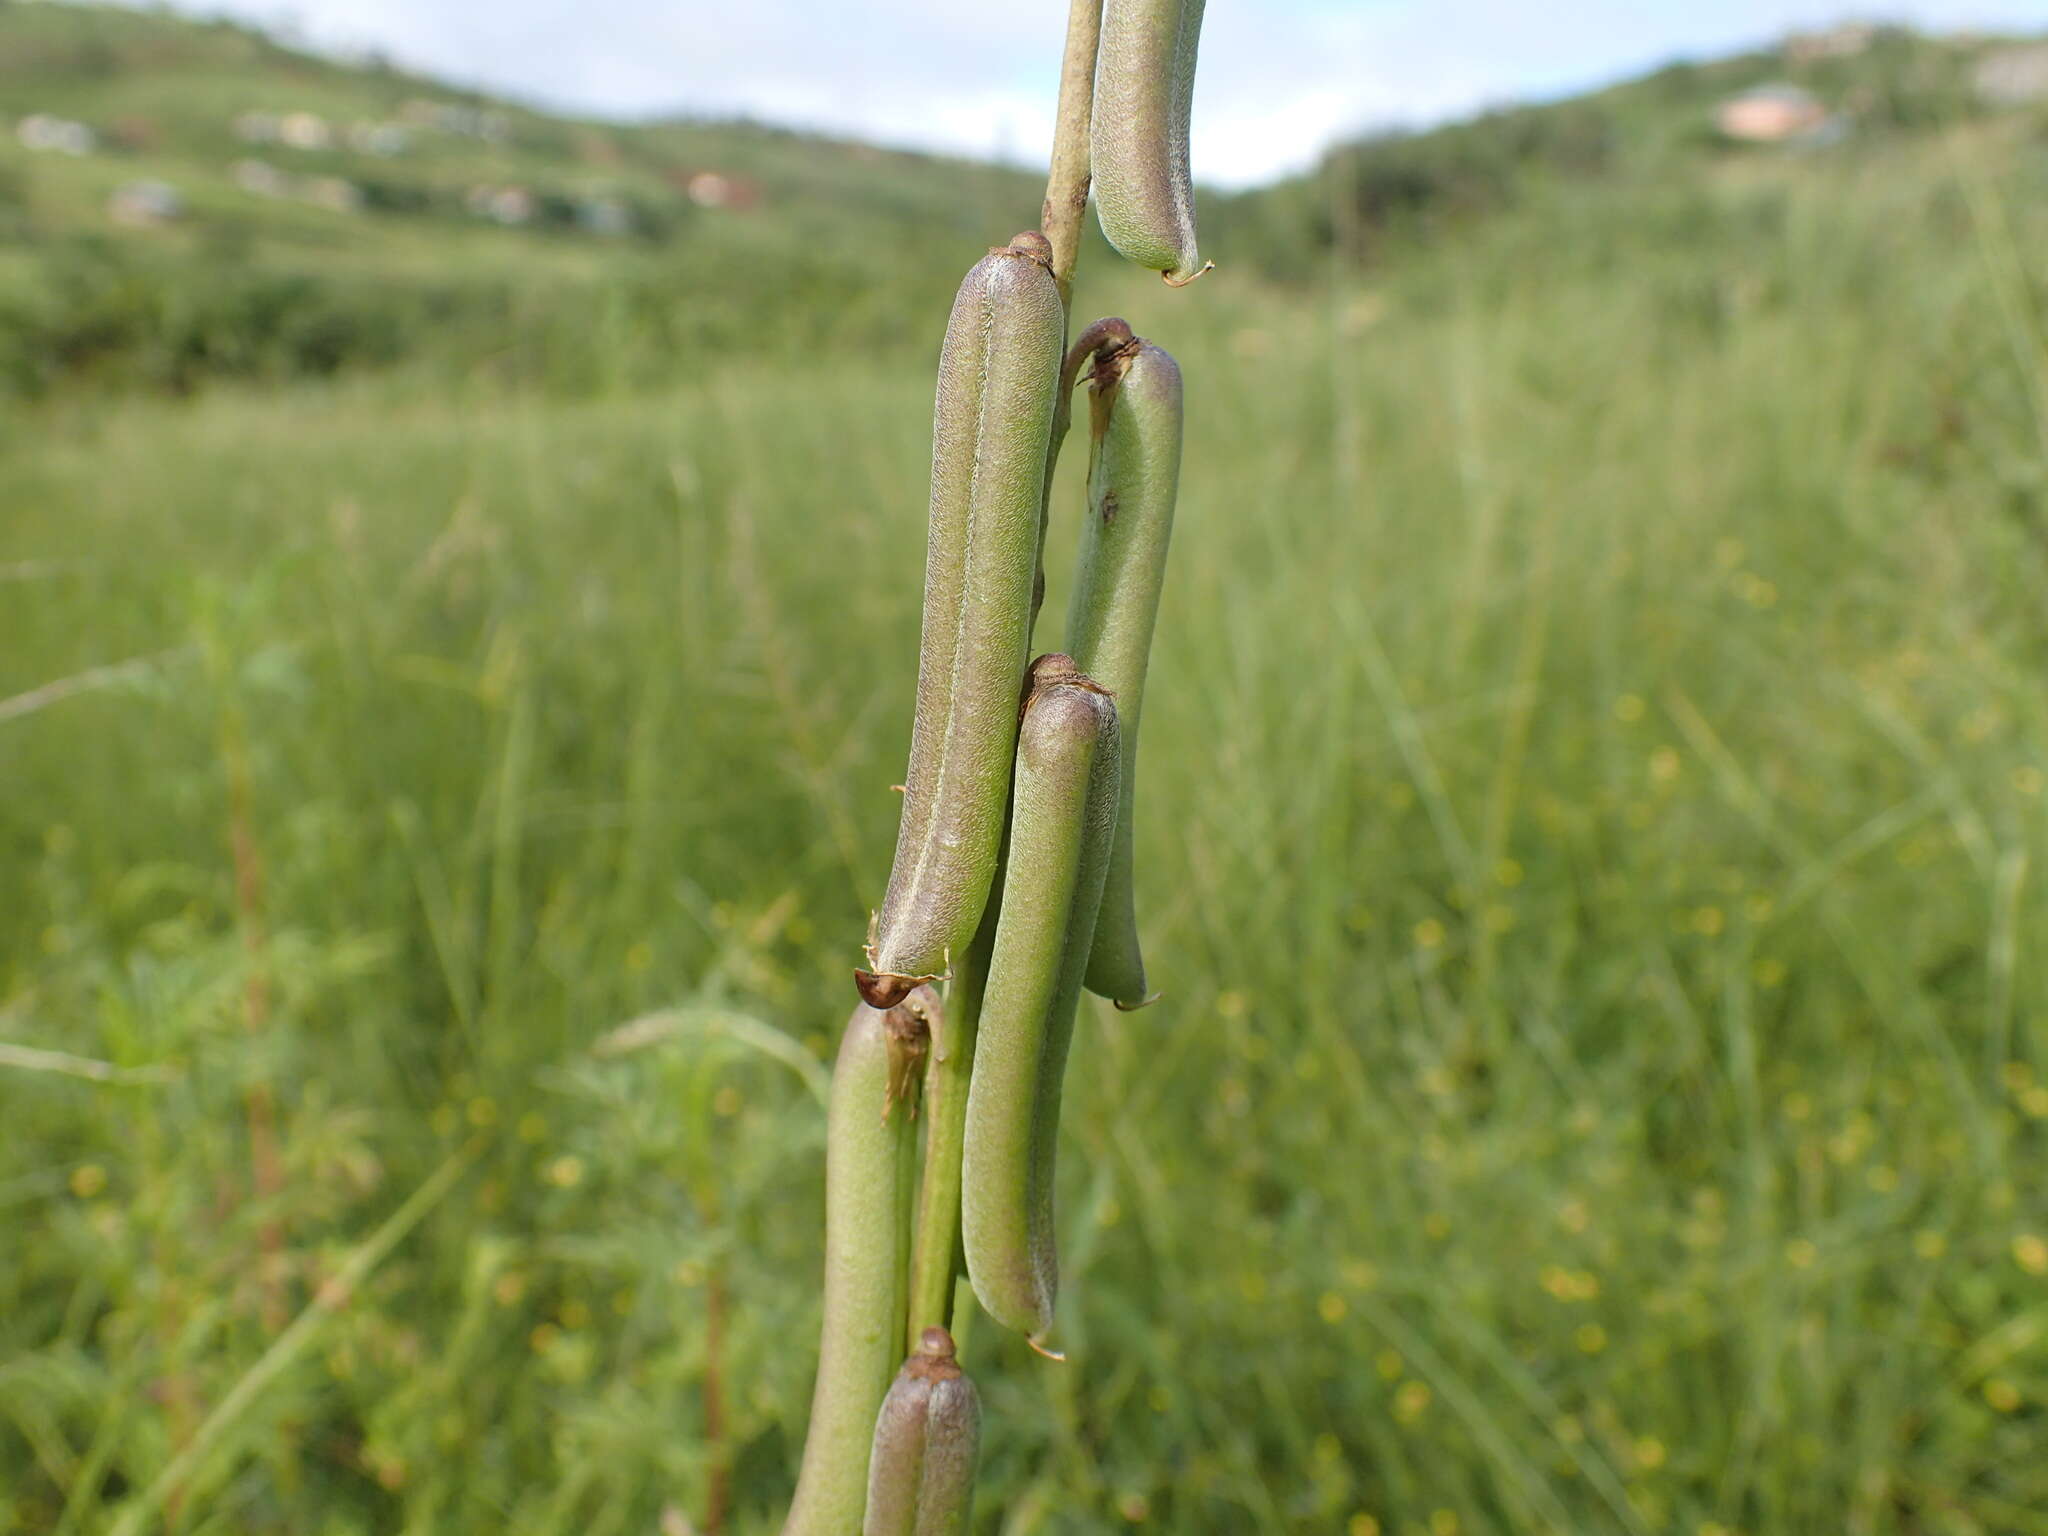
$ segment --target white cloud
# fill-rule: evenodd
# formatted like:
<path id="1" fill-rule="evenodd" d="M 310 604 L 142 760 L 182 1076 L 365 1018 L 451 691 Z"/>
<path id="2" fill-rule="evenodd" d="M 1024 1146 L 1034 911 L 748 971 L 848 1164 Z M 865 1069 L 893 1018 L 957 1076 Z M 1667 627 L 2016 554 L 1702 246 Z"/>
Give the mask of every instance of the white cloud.
<path id="1" fill-rule="evenodd" d="M 537 0 L 304 0 L 191 0 L 191 9 L 229 12 L 273 23 L 288 16 L 322 44 L 379 47 L 410 66 L 590 115 L 737 114 L 906 145 L 1040 163 L 1048 146 L 1065 7 L 1056 0 L 1001 6 L 958 0 L 740 0 L 611 0 L 600 8 Z M 1194 157 L 1201 178 L 1245 185 L 1309 164 L 1330 140 L 1365 127 L 1430 122 L 1517 97 L 1554 93 L 1648 68 L 1677 55 L 1718 53 L 1839 18 L 1845 0 L 1585 0 L 1535 7 L 1522 0 L 1209 0 L 1196 97 Z M 2040 0 L 1910 0 L 1883 9 L 1924 26 L 2041 26 L 2048 17 Z"/>

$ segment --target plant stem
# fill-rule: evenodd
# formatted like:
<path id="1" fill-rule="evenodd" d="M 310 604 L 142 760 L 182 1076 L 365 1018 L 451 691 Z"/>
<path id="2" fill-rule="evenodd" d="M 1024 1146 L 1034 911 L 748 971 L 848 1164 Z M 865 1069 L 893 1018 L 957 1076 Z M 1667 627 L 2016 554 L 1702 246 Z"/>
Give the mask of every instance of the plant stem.
<path id="1" fill-rule="evenodd" d="M 1095 69 L 1103 0 L 1071 0 L 1048 181 L 1041 213 L 1041 228 L 1052 249 L 1051 270 L 1063 312 L 1063 346 L 1072 330 L 1072 284 L 1091 183 L 1090 138 Z M 1065 375 L 1055 400 L 1049 440 L 1039 520 L 1039 546 L 1031 612 L 1033 629 L 1045 591 L 1044 556 L 1055 470 L 1071 421 L 1071 379 Z"/>
<path id="2" fill-rule="evenodd" d="M 909 1352 L 914 1353 L 925 1328 L 950 1328 L 959 1258 L 963 1151 L 969 1082 L 988 960 L 993 946 L 997 900 L 993 900 L 968 954 L 954 965 L 942 1016 L 931 1018 L 932 1045 L 925 1085 L 926 1140 L 910 1274 L 907 1339 Z"/>
<path id="3" fill-rule="evenodd" d="M 1071 290 L 1091 178 L 1090 131 L 1095 66 L 1101 22 L 1102 0 L 1072 0 L 1064 51 L 1054 140 L 1041 219 L 1042 229 L 1053 248 L 1053 273 L 1063 305 L 1071 309 Z"/>

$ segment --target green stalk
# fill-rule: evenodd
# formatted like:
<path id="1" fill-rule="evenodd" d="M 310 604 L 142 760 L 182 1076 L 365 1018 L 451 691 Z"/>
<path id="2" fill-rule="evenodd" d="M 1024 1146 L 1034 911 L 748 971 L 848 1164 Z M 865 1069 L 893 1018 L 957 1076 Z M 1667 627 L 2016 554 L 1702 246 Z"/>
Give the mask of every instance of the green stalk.
<path id="1" fill-rule="evenodd" d="M 1103 0 L 1072 0 L 1065 42 L 1048 183 L 1042 207 L 1041 227 L 1052 247 L 1052 271 L 1063 306 L 1070 306 L 1073 274 L 1076 265 L 1091 176 L 1090 126 Z"/>
<path id="2" fill-rule="evenodd" d="M 956 1280 L 961 1264 L 959 1240 L 962 1181 L 962 1155 L 969 1084 L 988 962 L 993 943 L 999 903 L 991 898 L 982 926 L 966 955 L 956 961 L 943 1008 L 931 1017 L 932 1044 L 925 1089 L 926 1130 L 923 1173 L 918 1198 L 909 1283 L 908 1348 L 915 1354 L 927 1329 L 951 1329 Z"/>

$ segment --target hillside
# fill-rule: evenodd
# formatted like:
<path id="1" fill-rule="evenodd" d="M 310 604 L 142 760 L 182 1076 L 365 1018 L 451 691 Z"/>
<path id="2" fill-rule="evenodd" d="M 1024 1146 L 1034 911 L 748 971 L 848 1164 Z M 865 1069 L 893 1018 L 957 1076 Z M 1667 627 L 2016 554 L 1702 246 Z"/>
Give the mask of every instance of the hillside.
<path id="1" fill-rule="evenodd" d="M 1617 212 L 1764 162 L 1790 161 L 1814 175 L 1841 174 L 1959 125 L 1985 123 L 2014 140 L 2048 141 L 2048 53 L 2024 39 L 1974 34 L 1924 36 L 1902 28 L 1847 24 L 1826 32 L 1789 37 L 1781 46 L 1713 60 L 1675 62 L 1650 74 L 1562 101 L 1506 108 L 1425 132 L 1377 135 L 1337 146 L 1314 173 L 1231 199 L 1212 222 L 1219 254 L 1248 256 L 1269 272 L 1305 276 L 1339 242 L 1349 258 L 1370 260 L 1440 238 L 1479 219 L 1597 184 Z M 1718 119 L 1731 105 L 1753 96 L 1775 105 L 1788 99 L 1808 117 L 1757 124 L 1767 136 L 1747 142 L 1732 136 Z"/>
<path id="2" fill-rule="evenodd" d="M 1006 236 L 1037 208 L 1035 174 L 730 122 L 617 123 L 570 119 L 464 91 L 369 60 L 346 62 L 298 51 L 245 26 L 100 6 L 0 3 L 0 384 L 0 392 L 39 394 L 76 380 L 184 391 L 218 376 L 286 377 L 404 361 L 577 391 L 669 381 L 726 353 L 929 345 L 911 318 L 941 309 L 966 250 Z M 1991 118 L 2008 150 L 2048 134 L 2026 77 L 1986 93 L 1987 68 L 2016 51 L 2008 38 L 1927 38 L 1898 29 L 1850 28 L 1731 59 L 1683 64 L 1571 100 L 1504 110 L 1427 132 L 1381 136 L 1335 148 L 1315 174 L 1209 203 L 1204 243 L 1240 282 L 1316 278 L 1339 246 L 1347 259 L 1384 263 L 1507 211 L 1593 199 L 1592 222 L 1630 229 L 1649 208 L 1711 196 L 1717 175 L 1762 160 L 1815 176 L 1902 152 L 1946 125 Z M 1716 111 L 1756 88 L 1801 93 L 1814 120 L 1785 143 L 1738 144 L 1716 129 Z"/>
<path id="3" fill-rule="evenodd" d="M 657 336 L 664 350 L 874 336 L 908 303 L 927 302 L 965 245 L 1002 237 L 1036 206 L 1038 180 L 1011 170 L 884 150 L 748 124 L 681 121 L 633 125 L 568 120 L 370 63 L 351 65 L 295 51 L 242 26 L 102 7 L 0 3 L 0 379 L 33 388 L 54 372 L 109 370 L 176 386 L 213 372 L 315 369 L 390 358 L 412 348 L 422 320 L 464 357 L 499 355 L 514 331 L 531 350 L 578 349 L 600 296 L 612 328 Z M 163 310 L 194 317 L 179 335 Z"/>
<path id="4" fill-rule="evenodd" d="M 190 205 L 189 230 L 233 229 L 307 251 L 402 263 L 417 253 L 404 234 L 427 234 L 463 259 L 525 259 L 566 249 L 498 239 L 508 227 L 530 232 L 581 230 L 660 244 L 681 239 L 735 239 L 764 220 L 781 228 L 966 227 L 971 209 L 1030 185 L 1030 177 L 739 123 L 608 124 L 567 119 L 457 89 L 371 61 L 353 65 L 294 50 L 241 25 L 95 6 L 0 4 L 0 112 L 13 121 L 37 113 L 78 121 L 95 135 L 93 154 L 25 155 L 17 137 L 7 151 L 30 233 L 94 227 L 113 186 L 151 177 L 173 183 Z M 260 203 L 237 168 L 268 162 L 287 184 Z M 350 182 L 358 196 L 324 205 L 305 188 L 320 177 Z M 483 206 L 478 192 L 523 189 L 530 207 Z M 349 207 L 385 218 L 348 220 Z"/>

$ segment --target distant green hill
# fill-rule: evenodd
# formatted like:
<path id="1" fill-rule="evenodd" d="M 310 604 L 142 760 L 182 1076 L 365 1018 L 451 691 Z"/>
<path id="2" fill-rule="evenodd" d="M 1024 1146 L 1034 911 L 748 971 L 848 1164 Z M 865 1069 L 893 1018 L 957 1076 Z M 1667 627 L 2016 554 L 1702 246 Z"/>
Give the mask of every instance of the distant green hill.
<path id="1" fill-rule="evenodd" d="M 184 238 L 200 241 L 225 229 L 302 254 L 411 266 L 427 245 L 434 263 L 555 263 L 572 272 L 588 268 L 590 251 L 616 251 L 617 243 L 535 242 L 530 235 L 578 230 L 578 206 L 616 205 L 626 243 L 750 245 L 768 228 L 776 239 L 978 230 L 993 210 L 1032 196 L 1035 179 L 1019 172 L 902 153 L 742 123 L 617 124 L 570 120 L 451 87 L 374 62 L 354 66 L 295 50 L 241 25 L 96 6 L 0 3 L 0 111 L 10 122 L 37 113 L 83 122 L 98 140 L 89 156 L 26 152 L 11 133 L 4 150 L 13 236 L 32 238 L 103 227 L 107 195 L 122 182 L 156 177 L 176 186 L 188 204 Z M 346 179 L 360 191 L 364 218 L 308 202 L 304 185 L 321 177 Z M 509 229 L 476 206 L 479 189 L 521 187 L 534 203 Z M 252 159 L 272 165 L 288 185 L 282 197 L 253 196 L 235 172 Z M 311 146 L 260 136 L 290 114 L 299 114 Z"/>
<path id="2" fill-rule="evenodd" d="M 374 64 L 350 65 L 296 51 L 243 26 L 104 7 L 0 2 L 0 385 L 36 391 L 74 373 L 181 388 L 211 374 L 318 371 L 413 353 L 423 332 L 464 361 L 590 383 L 615 367 L 673 369 L 678 353 L 884 339 L 909 306 L 942 305 L 965 250 L 1006 236 L 1037 207 L 1039 180 L 1016 170 L 897 152 L 743 123 L 681 122 L 629 125 L 567 120 Z M 21 125 L 35 117 L 45 137 L 85 129 L 90 151 L 28 147 Z"/>
<path id="3" fill-rule="evenodd" d="M 1436 238 L 1482 218 L 1597 180 L 1619 197 L 1652 197 L 1758 156 L 1815 155 L 1817 169 L 1835 158 L 1886 154 L 1941 128 L 1994 117 L 2037 139 L 2048 131 L 2048 97 L 2004 103 L 1989 100 L 1979 78 L 1991 60 L 2014 58 L 2023 40 L 1987 35 L 1924 36 L 1902 28 L 1850 24 L 1768 49 L 1705 62 L 1677 62 L 1648 75 L 1567 100 L 1508 108 L 1428 131 L 1375 135 L 1333 148 L 1315 172 L 1228 200 L 1218 211 L 1212 243 L 1220 255 L 1242 254 L 1270 272 L 1301 276 L 1341 243 L 1349 255 L 1367 259 Z M 1717 129 L 1716 108 L 1747 92 L 1780 90 L 1808 98 L 1823 120 L 1782 143 L 1737 143 Z M 2040 89 L 2048 92 L 2048 54 L 2028 61 Z"/>
<path id="4" fill-rule="evenodd" d="M 581 122 L 455 88 L 372 61 L 349 63 L 296 50 L 243 25 L 107 7 L 0 0 L 0 392 L 40 393 L 73 380 L 184 390 L 214 376 L 286 377 L 410 359 L 581 390 L 675 377 L 733 350 L 926 344 L 967 252 L 1006 236 L 1035 213 L 1041 183 L 1028 171 L 893 151 L 739 122 Z M 1902 137 L 1983 114 L 1973 75 L 2004 40 L 1940 40 L 1876 28 L 1844 47 L 1769 52 L 1681 66 L 1572 100 L 1500 111 L 1429 132 L 1374 137 L 1333 150 L 1315 174 L 1211 202 L 1204 242 L 1240 280 L 1311 278 L 1339 248 L 1347 258 L 1383 260 L 1502 212 L 1594 189 L 1605 217 L 1755 151 L 1718 136 L 1712 114 L 1731 94 L 1777 80 L 1807 91 L 1826 117 L 1825 156 L 1888 154 Z"/>

